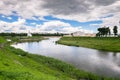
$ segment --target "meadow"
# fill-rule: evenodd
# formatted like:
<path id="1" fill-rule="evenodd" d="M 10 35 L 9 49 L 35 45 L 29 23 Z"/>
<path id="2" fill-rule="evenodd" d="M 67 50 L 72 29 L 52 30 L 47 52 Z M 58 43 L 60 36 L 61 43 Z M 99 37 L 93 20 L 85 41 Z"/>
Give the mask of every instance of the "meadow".
<path id="1" fill-rule="evenodd" d="M 120 52 L 120 38 L 118 37 L 62 37 L 58 42 L 58 43 L 67 45 L 72 46 L 77 46 L 91 48 L 105 51 Z"/>

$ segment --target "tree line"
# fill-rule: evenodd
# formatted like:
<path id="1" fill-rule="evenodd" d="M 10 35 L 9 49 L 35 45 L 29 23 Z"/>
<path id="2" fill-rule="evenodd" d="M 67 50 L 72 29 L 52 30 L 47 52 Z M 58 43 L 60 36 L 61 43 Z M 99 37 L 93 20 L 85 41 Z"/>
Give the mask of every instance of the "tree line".
<path id="1" fill-rule="evenodd" d="M 13 37 L 18 36 L 27 36 L 27 33 L 0 33 L 0 36 L 9 36 Z"/>
<path id="2" fill-rule="evenodd" d="M 59 33 L 31 33 L 33 37 L 34 36 L 62 36 L 67 34 Z M 18 36 L 27 36 L 27 33 L 0 33 L 0 36 L 9 36 L 13 37 Z"/>
<path id="3" fill-rule="evenodd" d="M 109 27 L 102 27 L 97 29 L 98 31 L 99 32 L 95 35 L 98 37 L 105 37 L 113 35 L 111 33 L 111 31 Z M 113 32 L 114 36 L 117 36 L 118 34 L 118 27 L 116 26 L 113 27 Z"/>

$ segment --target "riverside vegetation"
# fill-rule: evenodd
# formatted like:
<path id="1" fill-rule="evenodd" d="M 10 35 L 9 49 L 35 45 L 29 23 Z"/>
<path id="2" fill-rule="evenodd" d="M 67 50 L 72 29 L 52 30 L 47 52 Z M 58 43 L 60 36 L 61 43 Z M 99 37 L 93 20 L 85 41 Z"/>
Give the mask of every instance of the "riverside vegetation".
<path id="1" fill-rule="evenodd" d="M 52 58 L 46 57 L 40 55 L 30 54 L 19 49 L 16 49 L 10 46 L 10 42 L 5 41 L 6 39 L 2 37 L 0 37 L 0 45 L 4 44 L 4 46 L 0 47 L 0 80 L 119 80 L 116 78 L 109 78 L 97 76 L 91 73 L 85 72 L 78 69 L 69 64 L 63 62 Z M 13 42 L 12 43 L 19 40 L 15 38 L 11 38 Z M 65 39 L 64 37 L 63 39 Z"/>
<path id="2" fill-rule="evenodd" d="M 120 37 L 63 37 L 57 42 L 59 43 L 71 46 L 79 46 L 83 47 L 92 48 L 105 51 L 120 52 Z"/>

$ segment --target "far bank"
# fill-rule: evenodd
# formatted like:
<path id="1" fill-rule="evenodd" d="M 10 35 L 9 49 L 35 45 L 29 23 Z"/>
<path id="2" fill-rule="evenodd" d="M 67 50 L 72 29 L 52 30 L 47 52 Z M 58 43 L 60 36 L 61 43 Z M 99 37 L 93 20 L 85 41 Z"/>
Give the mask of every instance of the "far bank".
<path id="1" fill-rule="evenodd" d="M 62 37 L 58 42 L 58 43 L 71 46 L 79 46 L 77 47 L 81 46 L 79 47 L 84 47 L 96 49 L 105 51 L 120 52 L 120 38 L 118 37 Z"/>

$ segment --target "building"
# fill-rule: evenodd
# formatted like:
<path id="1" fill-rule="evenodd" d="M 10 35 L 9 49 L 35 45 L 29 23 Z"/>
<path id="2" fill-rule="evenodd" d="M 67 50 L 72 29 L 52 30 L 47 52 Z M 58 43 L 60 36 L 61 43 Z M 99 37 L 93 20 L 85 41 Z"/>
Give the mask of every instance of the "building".
<path id="1" fill-rule="evenodd" d="M 85 36 L 85 33 L 80 31 L 78 31 L 73 33 L 72 32 L 73 36 Z"/>
<path id="2" fill-rule="evenodd" d="M 87 33 L 80 31 L 79 31 L 72 33 L 71 37 L 72 36 L 82 36 L 85 37 L 83 36 L 90 37 L 95 37 L 97 35 L 94 33 Z"/>
<path id="3" fill-rule="evenodd" d="M 28 37 L 32 37 L 32 33 L 31 35 L 30 30 L 27 34 Z"/>

